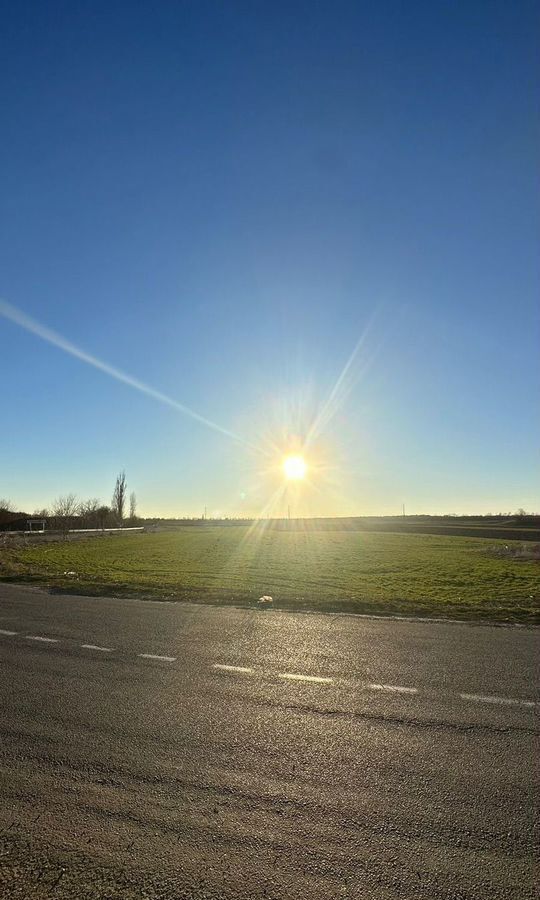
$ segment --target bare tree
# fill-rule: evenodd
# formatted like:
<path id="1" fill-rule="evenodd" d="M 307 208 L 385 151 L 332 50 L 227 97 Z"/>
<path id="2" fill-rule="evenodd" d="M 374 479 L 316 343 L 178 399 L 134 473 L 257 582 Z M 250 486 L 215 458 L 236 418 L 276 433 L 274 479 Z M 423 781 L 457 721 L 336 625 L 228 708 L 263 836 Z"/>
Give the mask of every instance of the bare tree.
<path id="1" fill-rule="evenodd" d="M 99 498 L 91 498 L 80 502 L 78 511 L 83 520 L 85 527 L 93 528 L 97 526 L 98 511 L 101 505 Z"/>
<path id="2" fill-rule="evenodd" d="M 112 510 L 116 516 L 121 526 L 123 522 L 127 491 L 127 483 L 124 469 L 122 470 L 117 477 L 112 499 Z"/>
<path id="3" fill-rule="evenodd" d="M 137 509 L 137 501 L 135 492 L 133 491 L 130 495 L 130 521 L 135 522 L 137 517 L 136 513 Z"/>
<path id="4" fill-rule="evenodd" d="M 0 521 L 2 524 L 2 529 L 7 528 L 10 522 L 15 518 L 14 513 L 14 504 L 9 500 L 5 498 L 0 498 Z"/>
<path id="5" fill-rule="evenodd" d="M 38 508 L 34 510 L 33 516 L 37 518 L 47 518 L 49 515 L 49 510 L 46 508 Z"/>
<path id="6" fill-rule="evenodd" d="M 65 538 L 73 524 L 73 519 L 77 512 L 79 506 L 76 495 L 70 494 L 56 498 L 52 506 L 52 511 L 57 521 L 55 523 Z"/>
<path id="7" fill-rule="evenodd" d="M 111 511 L 108 506 L 104 505 L 99 507 L 96 511 L 96 515 L 97 527 L 104 530 L 107 524 L 107 521 L 111 515 Z"/>

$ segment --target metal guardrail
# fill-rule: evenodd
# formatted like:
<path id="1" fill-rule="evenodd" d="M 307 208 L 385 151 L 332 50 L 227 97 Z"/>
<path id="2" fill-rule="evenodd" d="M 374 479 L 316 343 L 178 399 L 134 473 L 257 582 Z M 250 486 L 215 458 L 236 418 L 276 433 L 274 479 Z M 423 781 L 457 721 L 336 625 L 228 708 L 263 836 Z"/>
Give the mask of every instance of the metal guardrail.
<path id="1" fill-rule="evenodd" d="M 130 527 L 118 528 L 113 528 L 105 527 L 107 528 L 84 529 L 69 529 L 68 533 L 98 533 L 105 532 L 109 533 L 114 532 L 141 532 L 145 530 L 145 526 L 128 526 Z M 36 533 L 34 532 L 27 532 L 30 533 Z"/>
<path id="2" fill-rule="evenodd" d="M 66 533 L 67 534 L 90 534 L 113 533 L 140 532 L 145 532 L 145 526 L 130 526 L 123 528 L 112 527 L 89 529 L 70 529 L 66 532 L 56 528 L 21 530 L 0 530 L 0 534 L 7 535 L 23 535 L 27 536 L 32 535 L 50 535 Z"/>

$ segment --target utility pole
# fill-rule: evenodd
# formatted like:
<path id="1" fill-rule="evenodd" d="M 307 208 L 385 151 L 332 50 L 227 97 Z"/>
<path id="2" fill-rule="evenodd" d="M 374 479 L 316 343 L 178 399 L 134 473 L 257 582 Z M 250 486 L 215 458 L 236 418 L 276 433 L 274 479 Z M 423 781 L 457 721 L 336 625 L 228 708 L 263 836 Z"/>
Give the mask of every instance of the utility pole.
<path id="1" fill-rule="evenodd" d="M 403 502 L 402 507 L 402 515 L 404 519 L 405 517 L 405 505 Z"/>
<path id="2" fill-rule="evenodd" d="M 206 522 L 207 516 L 207 507 L 205 504 L 204 510 L 204 514 L 203 518 Z"/>

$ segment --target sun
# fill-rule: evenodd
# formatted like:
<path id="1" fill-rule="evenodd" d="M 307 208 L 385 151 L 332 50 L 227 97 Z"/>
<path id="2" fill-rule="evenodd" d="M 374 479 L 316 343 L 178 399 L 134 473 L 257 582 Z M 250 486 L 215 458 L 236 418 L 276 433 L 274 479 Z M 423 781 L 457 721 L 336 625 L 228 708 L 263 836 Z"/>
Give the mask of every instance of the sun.
<path id="1" fill-rule="evenodd" d="M 299 455 L 288 455 L 283 461 L 282 466 L 285 477 L 289 480 L 301 480 L 305 477 L 307 470 L 307 466 L 303 457 Z"/>

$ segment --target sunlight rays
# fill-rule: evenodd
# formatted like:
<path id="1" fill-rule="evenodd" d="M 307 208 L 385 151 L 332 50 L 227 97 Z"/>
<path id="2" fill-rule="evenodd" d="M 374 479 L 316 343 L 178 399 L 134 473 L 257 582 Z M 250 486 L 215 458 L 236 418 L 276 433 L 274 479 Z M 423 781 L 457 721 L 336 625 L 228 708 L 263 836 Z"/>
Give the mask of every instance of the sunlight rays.
<path id="1" fill-rule="evenodd" d="M 304 447 L 308 448 L 313 441 L 326 430 L 328 426 L 339 410 L 345 403 L 350 393 L 363 374 L 368 370 L 372 363 L 375 354 L 372 352 L 369 358 L 363 358 L 361 367 L 356 365 L 372 328 L 377 312 L 374 311 L 345 364 L 326 400 L 316 414 L 305 438 Z"/>
<path id="2" fill-rule="evenodd" d="M 259 498 L 260 508 L 251 506 L 257 519 L 267 518 L 269 508 L 278 519 L 287 516 L 291 507 L 295 516 L 316 515 L 326 497 L 338 498 L 340 508 L 347 504 L 344 479 L 347 467 L 342 425 L 333 426 L 335 418 L 349 400 L 351 393 L 371 367 L 381 348 L 380 334 L 377 346 L 373 345 L 374 326 L 380 318 L 380 305 L 371 315 L 326 397 L 317 397 L 316 382 L 306 380 L 294 386 L 283 384 L 262 403 L 264 418 L 257 423 L 257 417 L 250 416 L 250 429 L 255 429 L 260 444 L 265 448 L 269 463 L 253 469 L 253 489 L 249 495 Z M 285 479 L 285 491 L 276 485 L 280 479 Z M 296 460 L 304 460 L 308 465 L 297 463 Z"/>
<path id="3" fill-rule="evenodd" d="M 240 436 L 216 423 L 141 381 L 81 349 L 56 332 L 27 315 L 15 307 L 0 299 L 0 314 L 6 319 L 68 354 L 136 390 L 213 430 L 259 453 L 263 451 Z"/>
<path id="4" fill-rule="evenodd" d="M 278 384 L 274 392 L 265 398 L 259 398 L 257 409 L 245 414 L 245 431 L 253 440 L 248 440 L 129 374 L 82 349 L 57 332 L 0 298 L 0 316 L 49 344 L 127 386 L 241 445 L 246 452 L 242 464 L 253 485 L 249 493 L 251 503 L 245 514 L 254 521 L 247 534 L 263 534 L 272 519 L 282 519 L 291 515 L 298 520 L 308 515 L 319 515 L 320 502 L 340 492 L 345 496 L 342 476 L 346 466 L 338 429 L 329 429 L 335 416 L 348 400 L 352 390 L 371 365 L 376 354 L 372 345 L 368 347 L 368 338 L 372 330 L 375 314 L 371 316 L 326 398 L 317 402 L 316 382 L 308 379 L 295 387 L 285 384 L 279 388 L 280 372 L 272 371 L 271 376 Z"/>

